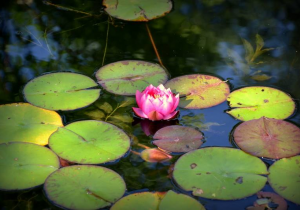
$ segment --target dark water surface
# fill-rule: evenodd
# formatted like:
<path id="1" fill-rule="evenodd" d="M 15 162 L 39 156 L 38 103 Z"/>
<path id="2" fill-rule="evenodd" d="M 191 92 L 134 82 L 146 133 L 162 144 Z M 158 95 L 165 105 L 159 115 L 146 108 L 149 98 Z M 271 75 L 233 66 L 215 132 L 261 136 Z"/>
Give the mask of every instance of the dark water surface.
<path id="1" fill-rule="evenodd" d="M 234 0 L 175 0 L 172 12 L 164 17 L 149 22 L 148 24 L 163 63 L 172 77 L 196 73 L 209 73 L 229 80 L 233 89 L 251 85 L 260 85 L 274 87 L 287 92 L 298 102 L 300 97 L 300 2 L 295 0 L 278 1 L 274 0 L 254 0 L 250 1 Z M 93 14 L 89 16 L 76 12 L 47 5 L 37 0 L 24 0 L 29 4 L 24 4 L 22 0 L 6 1 L 0 11 L 0 43 L 1 49 L 0 86 L 0 103 L 4 104 L 23 101 L 22 88 L 29 80 L 47 72 L 66 71 L 78 72 L 95 79 L 94 74 L 102 65 L 106 44 L 107 48 L 104 64 L 126 59 L 147 61 L 159 63 L 148 36 L 145 23 L 136 23 L 117 20 L 109 21 L 109 32 L 107 15 L 102 12 L 101 1 L 89 0 L 90 1 L 70 0 L 52 1 L 52 3 Z M 129 154 L 116 164 L 106 165 L 121 175 L 126 182 L 128 193 L 139 190 L 164 191 L 171 189 L 182 192 L 168 177 L 168 168 L 179 156 L 174 158 L 171 162 L 157 164 L 144 162 L 141 158 L 133 154 Z M 190 110 L 180 109 L 179 125 L 197 125 L 205 135 L 206 142 L 201 147 L 215 146 L 233 147 L 229 140 L 231 130 L 239 122 L 223 112 L 229 108 L 227 102 L 214 107 L 200 110 Z M 43 195 L 42 188 L 18 193 L 1 193 L 1 209 L 55 209 Z M 208 210 L 221 209 L 244 209 L 256 200 L 256 195 L 235 201 L 215 201 L 196 197 Z M 245 50 L 242 39 L 246 39 L 255 47 L 256 34 L 260 35 L 265 43 L 264 48 L 275 48 L 258 57 L 254 65 L 248 65 L 245 59 Z M 139 124 L 128 124 L 124 131 L 135 136 L 139 143 L 151 146 L 151 136 L 146 136 Z M 88 108 L 69 112 L 60 112 L 64 119 L 64 124 L 90 118 L 83 114 Z M 106 100 L 114 107 L 121 99 L 102 90 L 99 101 Z M 299 109 L 289 120 L 299 125 L 300 121 Z M 271 78 L 263 81 L 256 81 L 252 76 L 264 74 Z M 297 205 L 289 202 L 289 209 L 300 209 Z M 262 191 L 273 191 L 267 183 Z M 119 113 L 132 115 L 131 110 L 124 110 Z M 132 150 L 141 151 L 137 146 Z M 190 116 L 189 120 L 183 118 L 183 116 Z M 270 165 L 273 161 L 267 161 Z"/>

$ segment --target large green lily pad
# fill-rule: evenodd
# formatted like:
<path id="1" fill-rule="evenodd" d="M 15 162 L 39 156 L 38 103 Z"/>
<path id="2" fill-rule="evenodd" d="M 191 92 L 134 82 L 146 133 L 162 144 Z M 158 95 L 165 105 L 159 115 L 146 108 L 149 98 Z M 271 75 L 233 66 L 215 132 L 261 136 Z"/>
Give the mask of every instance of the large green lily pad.
<path id="1" fill-rule="evenodd" d="M 168 126 L 161 129 L 157 131 L 153 137 L 155 139 L 159 139 L 154 141 L 153 140 L 153 144 L 164 150 L 165 150 L 172 152 L 188 152 L 197 149 L 202 145 L 203 141 L 202 142 L 203 137 L 202 133 L 191 127 L 180 126 L 178 125 L 174 125 L 172 126 Z"/>
<path id="2" fill-rule="evenodd" d="M 48 144 L 48 139 L 51 134 L 56 131 L 58 127 L 62 127 L 63 125 L 60 115 L 55 112 L 36 107 L 30 104 L 26 103 L 11 103 L 13 104 L 0 105 L 0 143 L 15 142 L 28 142 L 37 144 L 44 145 Z"/>
<path id="3" fill-rule="evenodd" d="M 165 15 L 165 14 L 170 12 L 172 8 L 172 1 L 168 0 L 128 0 L 124 1 L 116 0 L 104 0 L 102 4 L 106 7 L 105 11 L 110 15 L 116 18 L 129 21 L 148 21 Z"/>
<path id="4" fill-rule="evenodd" d="M 280 195 L 286 199 L 291 201 L 297 204 L 300 204 L 300 156 L 296 156 L 294 157 L 288 158 L 284 158 L 277 161 L 268 169 L 270 173 L 268 177 L 268 181 L 274 190 Z"/>
<path id="5" fill-rule="evenodd" d="M 56 154 L 62 158 L 71 162 L 79 163 L 84 164 L 97 164 L 109 162 L 116 160 L 120 158 L 129 150 L 130 144 L 130 140 L 128 136 L 120 129 L 112 124 L 101 121 L 88 120 L 86 121 L 80 121 L 72 123 L 68 125 L 64 128 L 60 128 L 50 136 L 49 141 L 49 146 Z"/>
<path id="6" fill-rule="evenodd" d="M 112 93 L 122 95 L 135 95 L 137 90 L 142 91 L 151 84 L 154 86 L 158 86 L 159 84 L 163 84 L 167 81 L 168 77 L 164 68 L 157 64 L 143 61 L 126 60 L 124 61 L 120 61 L 108 64 L 100 68 L 96 73 L 96 77 L 99 83 L 103 88 Z"/>
<path id="7" fill-rule="evenodd" d="M 293 124 L 289 122 L 281 120 L 273 119 L 263 117 L 259 119 L 247 121 L 240 124 L 236 127 L 233 133 L 234 140 L 239 147 L 244 151 L 258 157 L 264 157 L 277 159 L 285 157 L 290 157 L 296 155 L 300 153 L 300 128 Z"/>
<path id="8" fill-rule="evenodd" d="M 98 87 L 97 83 L 90 78 L 86 76 L 79 74 L 67 72 L 59 72 L 57 73 L 52 73 L 43 75 L 36 78 L 27 83 L 23 91 L 24 96 L 27 101 L 32 104 L 36 106 L 51 110 L 73 110 L 87 106 L 93 103 L 99 98 L 100 94 L 100 89 L 91 89 L 94 87 Z"/>
<path id="9" fill-rule="evenodd" d="M 234 91 L 229 95 L 227 99 L 232 109 L 226 112 L 239 120 L 246 121 L 254 119 L 258 119 L 264 116 L 269 118 L 282 119 L 287 118 L 293 114 L 295 109 L 295 104 L 292 98 L 287 94 L 277 89 L 269 87 L 259 86 L 255 86 L 253 87 L 247 87 L 239 89 Z"/>
<path id="10" fill-rule="evenodd" d="M 267 169 L 265 164 L 258 158 L 250 155 L 240 150 L 231 148 L 209 147 L 192 151 L 180 157 L 175 164 L 173 175 L 175 182 L 182 188 L 188 191 L 192 191 L 193 195 L 212 199 L 227 200 L 240 199 L 254 194 L 263 188 L 268 178 L 260 175 L 268 174 Z"/>
<path id="11" fill-rule="evenodd" d="M 111 210 L 171 210 L 169 209 L 176 210 L 191 209 L 204 210 L 205 208 L 197 201 L 189 196 L 182 194 L 176 193 L 171 190 L 167 192 L 157 192 L 153 193 L 149 192 L 144 192 L 132 194 L 122 198 L 114 204 L 111 208 Z"/>
<path id="12" fill-rule="evenodd" d="M 48 176 L 50 174 L 56 170 L 60 167 L 59 160 L 56 154 L 49 149 L 45 147 L 38 145 L 30 143 L 20 142 L 12 142 L 10 143 L 6 143 L 0 144 L 0 189 L 3 190 L 20 190 L 32 188 L 43 184 Z"/>
<path id="13" fill-rule="evenodd" d="M 123 196 L 126 186 L 124 181 L 120 175 L 110 169 L 99 166 L 87 165 L 76 165 L 74 166 L 65 167 L 56 171 L 49 176 L 45 182 L 44 189 L 48 199 L 57 206 L 69 209 L 76 209 L 80 210 L 89 209 L 98 209 L 110 205 Z"/>
<path id="14" fill-rule="evenodd" d="M 198 74 L 194 74 L 192 75 L 188 75 L 177 77 L 168 81 L 165 85 L 165 87 L 170 88 L 174 92 L 179 93 L 180 99 L 179 107 L 190 109 L 200 109 L 215 106 L 225 101 L 230 92 L 229 85 L 224 81 L 216 77 L 210 75 Z"/>

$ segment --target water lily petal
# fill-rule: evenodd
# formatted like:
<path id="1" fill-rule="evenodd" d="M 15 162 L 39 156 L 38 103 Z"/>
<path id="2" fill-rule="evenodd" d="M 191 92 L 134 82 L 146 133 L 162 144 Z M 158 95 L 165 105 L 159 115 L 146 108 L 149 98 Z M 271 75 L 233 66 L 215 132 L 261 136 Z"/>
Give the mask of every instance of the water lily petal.
<path id="1" fill-rule="evenodd" d="M 174 119 L 179 113 L 179 110 L 175 111 L 164 117 L 163 119 L 166 120 Z"/>
<path id="2" fill-rule="evenodd" d="M 163 115 L 158 112 L 154 110 L 155 111 L 153 111 L 149 113 L 148 112 L 148 117 L 149 119 L 154 121 L 159 120 L 161 120 L 165 117 Z"/>
<path id="3" fill-rule="evenodd" d="M 138 107 L 141 107 L 142 103 L 142 99 L 141 101 L 143 95 L 138 89 L 136 92 L 136 100 Z"/>
<path id="4" fill-rule="evenodd" d="M 146 98 L 143 102 L 141 107 L 140 107 L 143 112 L 147 115 L 148 115 L 148 113 L 155 110 L 155 108 L 152 103 L 150 99 L 151 98 L 153 97 L 149 95 L 146 95 Z"/>
<path id="5" fill-rule="evenodd" d="M 179 94 L 178 94 L 174 97 L 173 98 L 173 106 L 171 110 L 169 111 L 172 112 L 177 108 L 177 107 L 179 103 Z"/>
<path id="6" fill-rule="evenodd" d="M 139 108 L 132 107 L 133 110 L 135 114 L 139 117 L 144 118 L 148 118 L 148 116 Z"/>

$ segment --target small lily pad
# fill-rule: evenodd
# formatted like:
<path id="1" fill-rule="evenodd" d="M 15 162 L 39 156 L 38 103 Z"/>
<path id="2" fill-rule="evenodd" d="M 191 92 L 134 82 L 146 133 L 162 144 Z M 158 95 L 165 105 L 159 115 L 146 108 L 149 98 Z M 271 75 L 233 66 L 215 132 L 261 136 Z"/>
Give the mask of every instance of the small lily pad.
<path id="1" fill-rule="evenodd" d="M 300 156 L 296 156 L 294 157 L 288 158 L 284 158 L 277 161 L 272 165 L 270 166 L 269 171 L 270 173 L 268 177 L 268 182 L 269 182 L 271 186 L 275 191 L 277 193 L 286 199 L 291 201 L 297 204 L 300 204 Z"/>
<path id="2" fill-rule="evenodd" d="M 121 1 L 117 0 L 104 0 L 102 4 L 106 7 L 105 10 L 109 15 L 119 19 L 130 21 L 148 21 L 165 15 L 165 14 L 170 12 L 172 8 L 172 1 L 166 0 L 138 0 L 140 1 L 132 0 Z"/>
<path id="3" fill-rule="evenodd" d="M 182 188 L 188 191 L 192 191 L 193 195 L 212 199 L 227 200 L 240 199 L 254 194 L 263 188 L 268 178 L 260 175 L 268 174 L 266 166 L 259 158 L 252 156 L 240 150 L 231 148 L 208 147 L 192 151 L 180 157 L 175 164 L 173 174 L 175 182 Z"/>
<path id="4" fill-rule="evenodd" d="M 273 119 L 263 117 L 256 120 L 252 120 L 239 124 L 235 129 L 233 133 L 234 140 L 239 147 L 246 152 L 255 156 L 260 157 L 264 157 L 277 159 L 285 157 L 290 157 L 296 155 L 300 152 L 300 128 L 293 124 L 289 122 L 281 120 Z"/>
<path id="5" fill-rule="evenodd" d="M 176 125 L 172 125 L 174 126 L 168 126 L 161 129 L 157 131 L 153 137 L 155 139 L 159 139 L 154 141 L 153 140 L 153 144 L 164 150 L 166 150 L 172 152 L 188 152 L 197 149 L 201 146 L 203 142 L 202 141 L 203 137 L 202 133 L 191 127 L 187 127 Z"/>
<path id="6" fill-rule="evenodd" d="M 43 184 L 48 176 L 50 174 L 55 171 L 60 167 L 59 160 L 56 154 L 49 149 L 45 147 L 38 145 L 30 143 L 20 142 L 12 142 L 10 143 L 6 143 L 0 144 L 0 189 L 3 190 L 20 190 L 32 188 Z"/>
<path id="7" fill-rule="evenodd" d="M 99 83 L 103 88 L 112 93 L 122 95 L 135 95 L 137 90 L 142 91 L 151 84 L 154 86 L 158 86 L 159 84 L 163 84 L 167 81 L 168 77 L 164 68 L 157 64 L 143 61 L 126 60 L 124 61 L 120 61 L 113 63 L 108 64 L 100 68 L 96 73 L 96 77 Z"/>
<path id="8" fill-rule="evenodd" d="M 197 201 L 189 196 L 175 192 L 171 190 L 167 192 L 153 192 L 155 193 L 147 192 L 135 193 L 124 197 L 115 203 L 111 208 L 111 210 L 122 210 L 126 209 L 135 210 L 150 210 L 154 209 L 163 210 L 177 210 L 190 209 L 205 210 L 201 203 Z"/>
<path id="9" fill-rule="evenodd" d="M 219 104 L 225 101 L 230 92 L 229 85 L 224 81 L 216 77 L 210 75 L 196 74 L 191 75 L 187 75 L 174 78 L 168 81 L 165 85 L 165 87 L 170 88 L 173 92 L 177 92 L 180 96 L 180 100 L 179 107 L 190 109 L 197 109 L 208 108 Z"/>
<path id="10" fill-rule="evenodd" d="M 98 86 L 97 83 L 90 78 L 86 76 L 79 74 L 67 72 L 59 72 L 57 73 L 51 73 L 40 76 L 28 82 L 24 88 L 23 93 L 26 100 L 30 103 L 36 106 L 51 110 L 74 110 L 80 108 L 85 107 L 93 103 L 99 98 L 100 94 L 100 89 L 91 89 Z"/>
<path id="11" fill-rule="evenodd" d="M 109 162 L 116 160 L 122 157 L 129 150 L 130 144 L 130 140 L 126 133 L 117 127 L 109 123 L 101 121 L 88 120 L 86 121 L 80 121 L 72 123 L 68 125 L 64 128 L 60 128 L 50 136 L 49 143 L 50 148 L 59 156 L 64 159 L 70 162 L 85 164 L 97 164 Z"/>
<path id="12" fill-rule="evenodd" d="M 11 103 L 13 104 L 0 105 L 0 143 L 15 142 L 26 142 L 44 145 L 48 144 L 48 139 L 51 134 L 56 131 L 58 127 L 63 127 L 62 119 L 58 113 L 33 106 L 27 103 Z"/>
<path id="13" fill-rule="evenodd" d="M 99 209 L 110 205 L 122 197 L 126 189 L 126 186 L 124 181 L 120 175 L 110 169 L 99 166 L 87 165 L 76 165 L 62 168 L 56 171 L 49 176 L 45 182 L 44 189 L 48 199 L 57 206 L 69 209 L 78 209 L 82 210 L 87 209 Z"/>
<path id="14" fill-rule="evenodd" d="M 232 109 L 226 112 L 239 120 L 246 121 L 254 119 L 258 119 L 264 116 L 269 118 L 282 119 L 287 118 L 293 114 L 295 109 L 295 103 L 291 97 L 287 94 L 277 89 L 268 87 L 260 86 L 255 86 L 253 87 L 247 87 L 239 89 L 234 91 L 229 95 L 227 99 Z"/>

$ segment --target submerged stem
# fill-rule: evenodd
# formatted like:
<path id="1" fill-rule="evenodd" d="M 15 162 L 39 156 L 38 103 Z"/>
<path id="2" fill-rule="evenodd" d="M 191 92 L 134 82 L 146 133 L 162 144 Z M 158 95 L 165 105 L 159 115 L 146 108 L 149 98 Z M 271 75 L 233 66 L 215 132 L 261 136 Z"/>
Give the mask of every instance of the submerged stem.
<path id="1" fill-rule="evenodd" d="M 109 27 L 110 23 L 109 20 L 109 16 L 107 22 L 108 24 L 107 29 L 106 40 L 104 52 L 102 63 L 102 67 L 104 64 L 105 58 L 107 50 L 108 39 L 109 31 Z"/>
<path id="2" fill-rule="evenodd" d="M 164 67 L 164 66 L 160 57 L 157 49 L 153 38 L 149 27 L 148 26 L 147 22 L 146 24 L 146 28 L 151 42 L 157 57 L 160 64 L 160 65 Z"/>

